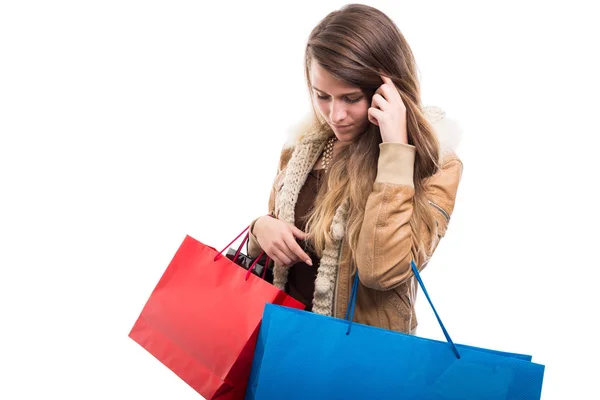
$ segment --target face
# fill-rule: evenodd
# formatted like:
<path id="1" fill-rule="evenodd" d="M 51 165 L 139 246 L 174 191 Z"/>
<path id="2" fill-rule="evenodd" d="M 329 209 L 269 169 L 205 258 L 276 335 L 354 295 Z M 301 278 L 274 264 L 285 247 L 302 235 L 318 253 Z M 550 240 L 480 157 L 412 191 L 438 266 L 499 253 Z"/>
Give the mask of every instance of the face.
<path id="1" fill-rule="evenodd" d="M 349 143 L 359 136 L 367 127 L 369 123 L 368 118 L 367 111 L 370 106 L 370 102 L 360 88 L 349 85 L 337 79 L 324 69 L 316 62 L 312 61 L 310 71 L 310 79 L 312 86 L 312 99 L 317 109 L 321 116 L 331 127 L 339 141 Z"/>

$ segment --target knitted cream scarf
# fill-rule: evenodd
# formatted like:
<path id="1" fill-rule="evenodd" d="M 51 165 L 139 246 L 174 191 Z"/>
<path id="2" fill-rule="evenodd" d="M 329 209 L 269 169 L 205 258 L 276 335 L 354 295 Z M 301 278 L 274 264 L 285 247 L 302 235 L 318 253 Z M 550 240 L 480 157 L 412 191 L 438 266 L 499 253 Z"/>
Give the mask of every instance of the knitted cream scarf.
<path id="1" fill-rule="evenodd" d="M 275 211 L 279 219 L 294 224 L 295 220 L 295 207 L 299 193 L 309 174 L 324 148 L 328 137 L 326 133 L 316 132 L 308 132 L 294 146 L 294 150 L 286 168 L 283 185 L 280 192 L 276 198 Z M 340 253 L 347 223 L 348 200 L 346 200 L 336 210 L 331 226 L 332 242 L 327 245 L 323 252 L 317 274 L 313 302 L 313 312 L 324 315 L 332 315 L 334 290 Z M 434 127 L 440 136 L 438 131 L 443 128 L 440 123 L 444 118 L 445 113 L 439 107 L 425 107 L 424 115 Z M 274 285 L 283 291 L 287 280 L 289 268 L 275 264 L 274 269 Z M 444 151 L 445 147 L 440 137 L 440 142 Z M 455 147 L 452 142 L 449 147 Z M 453 121 L 446 121 L 453 125 Z M 454 126 L 451 130 L 457 131 Z"/>

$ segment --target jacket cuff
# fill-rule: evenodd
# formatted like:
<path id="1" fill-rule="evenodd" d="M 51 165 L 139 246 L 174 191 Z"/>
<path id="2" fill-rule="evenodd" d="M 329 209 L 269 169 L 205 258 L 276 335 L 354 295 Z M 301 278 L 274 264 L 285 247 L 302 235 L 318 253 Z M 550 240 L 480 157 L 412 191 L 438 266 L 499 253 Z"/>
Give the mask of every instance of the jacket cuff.
<path id="1" fill-rule="evenodd" d="M 399 143 L 380 143 L 380 152 L 378 162 L 378 169 L 375 182 L 409 186 L 414 188 L 414 165 L 416 150 L 415 146 Z"/>
<path id="2" fill-rule="evenodd" d="M 247 254 L 248 256 L 253 257 L 257 257 L 260 253 L 262 250 L 255 235 L 252 232 L 255 224 L 258 219 L 258 218 L 257 218 L 250 223 L 249 232 L 249 239 L 246 246 Z"/>
<path id="3" fill-rule="evenodd" d="M 249 232 L 251 236 L 254 236 L 253 233 L 254 226 L 257 221 L 260 217 L 257 218 L 251 221 L 250 225 L 249 226 Z"/>

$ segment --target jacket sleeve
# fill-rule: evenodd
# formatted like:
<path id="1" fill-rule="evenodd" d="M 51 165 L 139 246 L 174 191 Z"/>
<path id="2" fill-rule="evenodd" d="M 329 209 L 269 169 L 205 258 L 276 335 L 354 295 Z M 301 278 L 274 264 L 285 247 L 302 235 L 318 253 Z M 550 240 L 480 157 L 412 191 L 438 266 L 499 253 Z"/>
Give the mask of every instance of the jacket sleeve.
<path id="1" fill-rule="evenodd" d="M 425 191 L 436 226 L 431 230 L 421 221 L 416 221 L 420 237 L 424 240 L 426 252 L 425 259 L 416 252 L 417 239 L 411 228 L 410 222 L 413 217 L 413 203 L 415 191 L 413 177 L 415 154 L 415 146 L 396 143 L 381 143 L 377 175 L 372 191 L 367 200 L 363 223 L 359 236 L 356 260 L 360 280 L 363 285 L 376 290 L 390 290 L 400 285 L 412 277 L 410 263 L 413 258 L 420 270 L 426 265 L 440 240 L 444 235 L 453 210 L 458 186 L 462 173 L 462 163 L 454 153 L 444 159 L 440 170 L 426 180 Z"/>
<path id="2" fill-rule="evenodd" d="M 259 217 L 255 219 L 250 223 L 249 233 L 249 237 L 247 251 L 248 255 L 253 258 L 258 256 L 262 251 L 262 249 L 256 237 L 253 233 L 253 229 L 255 224 Z M 273 185 L 271 192 L 268 203 L 268 208 L 269 212 L 268 212 L 271 216 L 275 216 L 274 213 L 274 206 L 275 188 Z"/>
<path id="3" fill-rule="evenodd" d="M 268 202 L 268 214 L 274 217 L 277 217 L 275 213 L 275 199 L 277 191 L 283 182 L 283 178 L 284 170 L 291 155 L 292 151 L 290 148 L 284 148 L 281 153 L 276 175 L 272 186 Z M 256 237 L 253 233 L 254 224 L 255 224 L 259 217 L 250 222 L 249 237 L 247 252 L 250 257 L 256 257 L 260 254 L 262 250 Z"/>

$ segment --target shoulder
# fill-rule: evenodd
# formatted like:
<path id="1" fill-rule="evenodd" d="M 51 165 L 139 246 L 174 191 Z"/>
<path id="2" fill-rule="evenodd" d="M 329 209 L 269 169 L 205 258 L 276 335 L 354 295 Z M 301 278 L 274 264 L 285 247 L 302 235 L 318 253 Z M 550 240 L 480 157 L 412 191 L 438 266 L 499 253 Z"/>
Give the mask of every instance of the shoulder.
<path id="1" fill-rule="evenodd" d="M 293 152 L 293 147 L 284 147 L 281 151 L 279 163 L 278 168 L 279 171 L 283 170 L 287 165 L 292 156 Z"/>
<path id="2" fill-rule="evenodd" d="M 462 136 L 462 128 L 457 120 L 446 115 L 446 112 L 438 106 L 426 106 L 423 110 L 424 116 L 432 126 L 437 136 L 440 146 L 440 153 L 442 164 L 447 160 L 447 161 L 458 159 L 457 152 Z"/>
<path id="3" fill-rule="evenodd" d="M 440 146 L 441 165 L 442 170 L 462 163 L 457 154 L 457 150 L 462 137 L 462 130 L 457 120 L 453 118 L 448 117 L 443 109 L 437 106 L 429 105 L 423 108 L 423 115 L 432 126 L 437 136 Z M 323 133 L 320 131 L 318 122 L 315 115 L 311 111 L 303 115 L 294 123 L 289 126 L 286 131 L 286 139 L 281 151 L 279 167 L 282 169 L 286 166 L 293 153 L 295 147 L 300 143 L 304 143 L 313 140 L 322 140 Z"/>
<path id="4" fill-rule="evenodd" d="M 463 163 L 456 153 L 451 152 L 445 154 L 441 162 L 439 170 L 431 176 L 425 179 L 426 187 L 430 190 L 433 188 L 444 188 L 452 193 L 456 193 L 462 176 L 463 168 Z"/>
<path id="5" fill-rule="evenodd" d="M 307 112 L 296 121 L 289 126 L 286 131 L 286 139 L 282 150 L 293 149 L 299 143 L 316 136 L 319 130 L 319 125 L 315 115 L 311 112 Z"/>
<path id="6" fill-rule="evenodd" d="M 297 146 L 302 143 L 306 143 L 315 140 L 322 140 L 324 134 L 320 129 L 316 116 L 311 111 L 303 115 L 286 129 L 286 138 L 281 150 L 279 165 L 280 170 L 284 169 L 291 158 L 294 151 Z"/>
<path id="7" fill-rule="evenodd" d="M 462 176 L 463 168 L 463 163 L 457 152 L 460 143 L 462 138 L 462 130 L 459 123 L 456 119 L 448 117 L 445 111 L 436 106 L 429 106 L 424 108 L 424 114 L 432 126 L 437 136 L 440 146 L 440 157 L 439 170 L 432 176 L 426 178 L 425 185 L 427 193 L 448 196 L 451 198 L 455 197 Z"/>
<path id="8" fill-rule="evenodd" d="M 448 117 L 445 111 L 436 106 L 428 106 L 423 109 L 425 116 L 432 126 L 437 136 L 440 146 L 440 168 L 438 172 L 429 178 L 430 181 L 440 180 L 446 180 L 455 181 L 457 185 L 462 173 L 463 164 L 457 152 L 462 136 L 462 130 L 459 123 L 456 119 Z"/>
<path id="9" fill-rule="evenodd" d="M 425 178 L 424 183 L 425 190 L 429 196 L 439 197 L 438 196 L 446 197 L 448 199 L 454 199 L 456 196 L 463 172 L 463 165 L 462 161 L 454 151 L 447 151 L 442 157 L 439 168 L 432 176 Z"/>

